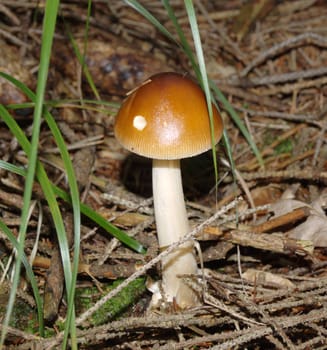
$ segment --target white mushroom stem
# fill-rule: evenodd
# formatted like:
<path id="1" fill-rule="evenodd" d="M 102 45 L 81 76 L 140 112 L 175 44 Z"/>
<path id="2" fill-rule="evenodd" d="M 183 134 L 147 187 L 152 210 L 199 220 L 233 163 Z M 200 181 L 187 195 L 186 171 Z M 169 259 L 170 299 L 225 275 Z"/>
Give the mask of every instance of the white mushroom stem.
<path id="1" fill-rule="evenodd" d="M 156 223 L 159 246 L 163 249 L 174 243 L 189 232 L 189 226 L 183 192 L 180 165 L 180 160 L 153 160 L 153 168 L 152 173 L 154 205 Z M 191 307 L 199 303 L 198 297 L 193 290 L 184 283 L 177 275 L 186 274 L 197 274 L 197 266 L 192 241 L 182 245 L 162 260 L 162 287 L 166 300 L 171 302 L 175 301 L 182 308 Z"/>

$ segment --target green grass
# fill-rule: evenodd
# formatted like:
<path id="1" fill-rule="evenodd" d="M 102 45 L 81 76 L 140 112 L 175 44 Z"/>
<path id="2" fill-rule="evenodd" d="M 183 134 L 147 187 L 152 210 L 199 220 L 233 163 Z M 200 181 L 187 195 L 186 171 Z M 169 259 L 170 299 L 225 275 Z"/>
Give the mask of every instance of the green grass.
<path id="1" fill-rule="evenodd" d="M 24 253 L 25 239 L 28 223 L 32 192 L 35 174 L 37 160 L 39 136 L 45 90 L 52 45 L 52 40 L 54 35 L 57 13 L 59 5 L 59 0 L 51 0 L 46 2 L 45 12 L 43 26 L 43 30 L 39 69 L 33 121 L 33 126 L 31 146 L 27 154 L 29 161 L 27 170 L 23 200 L 23 206 L 21 214 L 21 223 L 19 229 L 18 243 L 12 287 L 7 307 L 7 311 L 3 323 L 3 330 L 1 334 L 0 345 L 3 346 L 6 335 L 6 327 L 8 326 L 14 306 L 17 290 L 20 279 L 22 258 Z M 43 324 L 41 321 L 40 328 L 40 333 L 43 334 Z"/>
<path id="2" fill-rule="evenodd" d="M 7 310 L 3 323 L 1 338 L 2 346 L 6 337 L 6 327 L 9 323 L 14 307 L 16 293 L 22 270 L 21 265 L 23 265 L 32 288 L 36 304 L 40 336 L 44 336 L 43 311 L 43 306 L 36 278 L 24 252 L 26 231 L 28 226 L 33 185 L 36 180 L 40 184 L 52 216 L 60 248 L 64 270 L 67 305 L 66 321 L 64 327 L 64 337 L 62 348 L 66 348 L 69 339 L 72 349 L 77 349 L 74 302 L 80 246 L 81 215 L 85 215 L 136 252 L 144 253 L 145 249 L 142 245 L 108 222 L 89 207 L 80 202 L 78 188 L 74 171 L 66 145 L 58 127 L 47 107 L 58 107 L 67 103 L 72 103 L 77 108 L 93 108 L 98 110 L 102 107 L 104 114 L 107 108 L 116 109 L 118 104 L 101 101 L 91 76 L 85 64 L 84 59 L 87 46 L 92 0 L 87 2 L 84 47 L 83 52 L 79 51 L 72 35 L 69 34 L 76 56 L 82 67 L 83 73 L 91 88 L 97 101 L 87 101 L 82 99 L 78 101 L 45 101 L 46 85 L 53 40 L 60 0 L 47 0 L 45 4 L 42 38 L 37 85 L 35 94 L 23 84 L 12 77 L 3 73 L 0 75 L 12 83 L 29 97 L 30 102 L 20 105 L 0 106 L 0 117 L 10 131 L 16 138 L 28 157 L 28 168 L 24 169 L 0 160 L 0 167 L 17 174 L 25 178 L 24 203 L 21 214 L 21 225 L 19 229 L 19 236 L 17 240 L 12 232 L 4 223 L 0 221 L 0 228 L 12 243 L 17 252 L 15 263 L 13 284 L 9 298 Z M 205 93 L 212 126 L 212 103 L 222 106 L 228 113 L 247 140 L 262 165 L 262 161 L 259 151 L 239 116 L 215 84 L 209 79 L 206 71 L 205 56 L 202 47 L 195 9 L 191 0 L 185 0 L 184 4 L 188 17 L 193 43 L 189 43 L 173 9 L 168 0 L 163 0 L 162 5 L 175 30 L 171 32 L 145 8 L 138 1 L 132 0 L 124 1 L 141 14 L 159 31 L 169 39 L 190 61 L 194 74 Z M 65 167 L 69 186 L 69 194 L 52 184 L 42 164 L 38 159 L 38 150 L 40 131 L 40 127 L 42 120 L 46 123 L 56 142 Z M 29 107 L 34 108 L 32 136 L 30 142 L 8 110 Z M 71 205 L 74 219 L 74 244 L 72 258 L 68 244 L 63 220 L 60 209 L 60 200 L 64 200 Z M 234 170 L 230 143 L 226 131 L 223 135 L 223 142 L 230 161 Z M 214 142 L 212 141 L 213 158 L 216 180 L 218 182 L 218 170 Z"/>
<path id="3" fill-rule="evenodd" d="M 2 119 L 18 141 L 28 157 L 28 170 L 20 173 L 25 176 L 24 203 L 21 214 L 21 225 L 19 231 L 19 238 L 17 242 L 8 227 L 1 222 L 0 227 L 14 245 L 17 251 L 13 283 L 3 324 L 3 330 L 1 334 L 1 346 L 3 345 L 6 335 L 6 330 L 12 314 L 21 272 L 21 262 L 23 262 L 33 289 L 38 311 L 39 332 L 42 337 L 44 333 L 43 316 L 42 311 L 43 307 L 39 292 L 37 288 L 37 281 L 29 264 L 24 254 L 25 239 L 28 223 L 33 184 L 36 177 L 41 186 L 49 207 L 55 227 L 60 249 L 64 271 L 67 302 L 67 309 L 64 340 L 62 347 L 66 348 L 69 335 L 72 349 L 77 349 L 74 305 L 76 280 L 79 260 L 80 242 L 81 210 L 88 216 L 110 233 L 132 248 L 141 253 L 145 252 L 144 247 L 109 223 L 90 208 L 80 204 L 78 188 L 71 160 L 61 133 L 51 114 L 45 108 L 44 97 L 54 32 L 59 2 L 50 0 L 46 2 L 40 61 L 36 95 L 23 84 L 12 77 L 1 72 L 2 77 L 10 81 L 25 93 L 32 101 L 34 108 L 32 139 L 30 143 L 22 130 L 4 106 L 0 105 L 0 113 Z M 38 150 L 40 127 L 43 116 L 55 139 L 65 166 L 70 191 L 69 195 L 52 185 L 42 165 L 38 160 Z M 72 262 L 64 224 L 57 199 L 57 195 L 70 203 L 73 209 L 74 225 L 74 249 Z M 8 170 L 20 170 L 2 162 L 2 167 Z"/>

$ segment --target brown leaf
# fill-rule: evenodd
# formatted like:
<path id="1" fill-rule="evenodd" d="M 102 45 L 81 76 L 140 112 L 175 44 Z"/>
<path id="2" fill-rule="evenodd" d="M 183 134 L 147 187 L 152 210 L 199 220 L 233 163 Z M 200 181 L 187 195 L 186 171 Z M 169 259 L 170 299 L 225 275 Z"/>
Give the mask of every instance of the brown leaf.
<path id="1" fill-rule="evenodd" d="M 252 269 L 249 269 L 242 274 L 242 278 L 255 284 L 271 286 L 282 288 L 295 288 L 295 286 L 291 281 L 286 278 L 269 272 Z"/>
<path id="2" fill-rule="evenodd" d="M 293 230 L 289 232 L 289 237 L 297 239 L 306 240 L 310 240 L 315 247 L 327 247 L 327 218 L 324 212 L 323 207 L 326 203 L 327 191 L 325 195 L 324 192 L 319 198 L 312 203 L 311 207 L 310 214 L 306 221 L 293 229 Z"/>

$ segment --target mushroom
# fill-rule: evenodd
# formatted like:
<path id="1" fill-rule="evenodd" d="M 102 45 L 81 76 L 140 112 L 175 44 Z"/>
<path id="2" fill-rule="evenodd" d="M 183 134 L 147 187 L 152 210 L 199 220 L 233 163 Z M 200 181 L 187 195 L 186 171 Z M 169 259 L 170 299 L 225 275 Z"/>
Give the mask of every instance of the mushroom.
<path id="1" fill-rule="evenodd" d="M 166 72 L 152 76 L 139 87 L 132 91 L 122 105 L 116 117 L 114 129 L 118 142 L 130 151 L 142 156 L 153 159 L 152 176 L 154 207 L 157 232 L 160 249 L 162 250 L 179 240 L 190 231 L 184 199 L 180 166 L 180 159 L 194 156 L 204 152 L 212 147 L 211 133 L 209 117 L 205 95 L 197 84 L 183 75 L 171 72 Z M 199 304 L 199 296 L 177 276 L 185 274 L 197 274 L 197 267 L 193 242 L 188 242 L 181 245 L 162 260 L 162 287 L 165 301 L 177 303 L 180 308 L 188 308 Z M 217 110 L 213 105 L 213 121 L 214 143 L 220 140 L 223 129 L 223 122 Z"/>

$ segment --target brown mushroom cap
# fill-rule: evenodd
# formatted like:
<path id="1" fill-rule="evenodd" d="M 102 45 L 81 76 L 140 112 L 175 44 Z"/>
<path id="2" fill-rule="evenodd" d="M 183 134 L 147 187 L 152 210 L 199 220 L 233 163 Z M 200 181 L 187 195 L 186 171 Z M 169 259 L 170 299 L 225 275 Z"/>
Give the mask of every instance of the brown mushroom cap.
<path id="1" fill-rule="evenodd" d="M 151 77 L 142 85 L 130 94 L 123 103 L 117 115 L 114 128 L 116 138 L 123 146 L 132 152 L 149 158 L 160 159 L 179 159 L 194 156 L 204 152 L 211 148 L 211 139 L 210 124 L 205 95 L 198 85 L 188 78 L 176 73 L 167 72 L 158 74 Z M 220 115 L 213 104 L 214 138 L 216 143 L 220 140 L 223 129 L 223 124 Z"/>

